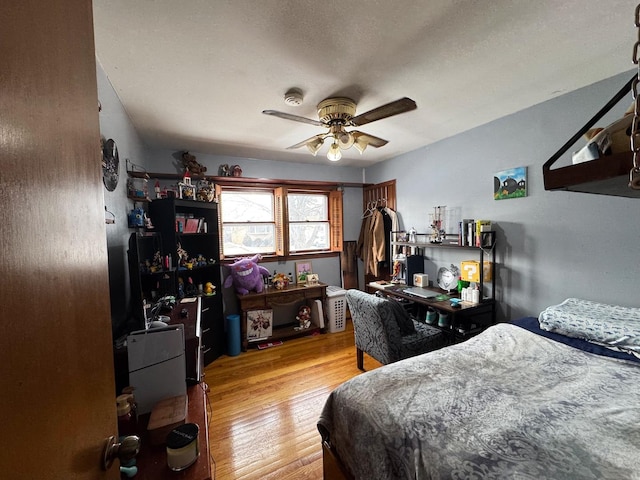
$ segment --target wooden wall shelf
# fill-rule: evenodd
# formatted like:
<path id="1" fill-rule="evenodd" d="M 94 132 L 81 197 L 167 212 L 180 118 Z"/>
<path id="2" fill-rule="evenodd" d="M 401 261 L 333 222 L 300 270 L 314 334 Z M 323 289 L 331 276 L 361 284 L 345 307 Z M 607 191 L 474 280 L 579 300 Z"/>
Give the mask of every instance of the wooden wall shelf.
<path id="1" fill-rule="evenodd" d="M 631 91 L 631 85 L 636 77 L 632 77 L 596 115 L 592 118 L 549 159 L 543 166 L 544 190 L 562 190 L 622 197 L 640 198 L 640 190 L 631 189 L 628 185 L 630 172 L 633 166 L 633 155 L 631 151 L 622 153 L 604 156 L 594 160 L 552 169 L 553 164 L 558 160 L 601 118 L 623 98 Z"/>
<path id="2" fill-rule="evenodd" d="M 633 152 L 627 152 L 602 157 L 594 160 L 558 168 L 553 170 L 544 170 L 544 184 L 546 190 L 563 190 L 587 193 L 636 198 L 640 198 L 640 190 L 635 190 L 628 187 L 629 173 L 633 166 Z"/>
<path id="3" fill-rule="evenodd" d="M 276 179 L 261 178 L 216 176 L 191 174 L 192 181 L 205 180 L 216 184 L 225 185 L 250 186 L 281 185 L 306 187 L 311 186 L 322 188 L 333 189 L 340 186 L 345 187 L 363 187 L 370 184 L 351 182 L 346 182 L 342 183 L 334 182 L 306 180 Z M 162 180 L 182 180 L 183 174 L 159 173 L 132 171 L 126 173 L 133 178 L 154 178 Z"/>

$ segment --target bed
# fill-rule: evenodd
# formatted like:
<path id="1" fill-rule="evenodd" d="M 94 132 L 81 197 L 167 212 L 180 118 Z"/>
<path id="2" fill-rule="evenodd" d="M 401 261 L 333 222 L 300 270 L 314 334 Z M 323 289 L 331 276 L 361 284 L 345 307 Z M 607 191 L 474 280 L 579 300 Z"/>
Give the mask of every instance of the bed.
<path id="1" fill-rule="evenodd" d="M 568 299 L 563 303 L 545 309 L 538 318 L 531 317 L 492 326 L 479 335 L 463 343 L 391 364 L 359 375 L 339 386 L 328 397 L 318 422 L 323 445 L 325 478 L 386 479 L 640 479 L 640 310 L 607 305 L 576 299 Z"/>

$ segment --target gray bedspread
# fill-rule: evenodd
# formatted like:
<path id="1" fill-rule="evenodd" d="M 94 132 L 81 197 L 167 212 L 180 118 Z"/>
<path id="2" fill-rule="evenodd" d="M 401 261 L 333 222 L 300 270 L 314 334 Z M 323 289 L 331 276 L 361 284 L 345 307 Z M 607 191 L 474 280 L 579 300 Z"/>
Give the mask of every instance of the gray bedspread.
<path id="1" fill-rule="evenodd" d="M 640 479 L 640 364 L 593 355 L 542 337 L 510 324 L 498 324 L 466 342 L 395 363 L 360 375 L 344 383 L 330 394 L 317 425 L 324 439 L 328 440 L 357 479 L 617 479 Z"/>

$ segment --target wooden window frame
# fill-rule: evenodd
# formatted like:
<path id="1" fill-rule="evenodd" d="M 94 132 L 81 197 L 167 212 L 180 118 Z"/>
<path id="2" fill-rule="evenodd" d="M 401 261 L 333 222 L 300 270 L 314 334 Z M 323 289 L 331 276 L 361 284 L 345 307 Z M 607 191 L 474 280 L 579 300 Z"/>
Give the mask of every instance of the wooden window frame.
<path id="1" fill-rule="evenodd" d="M 224 185 L 216 184 L 216 197 L 221 199 L 220 194 L 224 191 L 236 191 L 240 190 L 251 191 L 271 191 L 274 196 L 274 213 L 276 229 L 275 240 L 275 251 L 274 255 L 266 254 L 261 255 L 266 259 L 273 258 L 283 259 L 290 258 L 318 257 L 325 255 L 335 255 L 342 251 L 343 235 L 343 194 L 342 189 L 336 187 L 321 187 L 311 184 L 307 185 L 299 184 L 294 187 L 286 185 L 258 185 L 246 186 Z M 329 249 L 323 250 L 298 252 L 290 253 L 288 206 L 287 198 L 289 193 L 295 193 L 326 194 L 328 198 Z M 220 237 L 220 244 L 223 248 L 223 232 L 222 213 L 223 205 L 220 201 L 219 231 Z M 231 260 L 237 257 L 220 257 L 224 260 Z"/>

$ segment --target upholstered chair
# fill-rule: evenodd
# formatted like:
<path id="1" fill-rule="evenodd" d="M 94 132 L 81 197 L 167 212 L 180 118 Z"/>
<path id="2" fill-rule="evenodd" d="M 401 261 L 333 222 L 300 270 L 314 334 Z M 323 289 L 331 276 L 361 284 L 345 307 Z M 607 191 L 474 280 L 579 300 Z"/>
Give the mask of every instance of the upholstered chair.
<path id="1" fill-rule="evenodd" d="M 399 302 L 393 299 L 381 297 L 350 288 L 346 294 L 346 299 L 353 323 L 357 353 L 357 367 L 363 371 L 363 353 L 366 353 L 384 365 L 407 358 L 441 348 L 447 344 L 446 336 L 441 330 L 426 324 L 413 320 Z"/>

